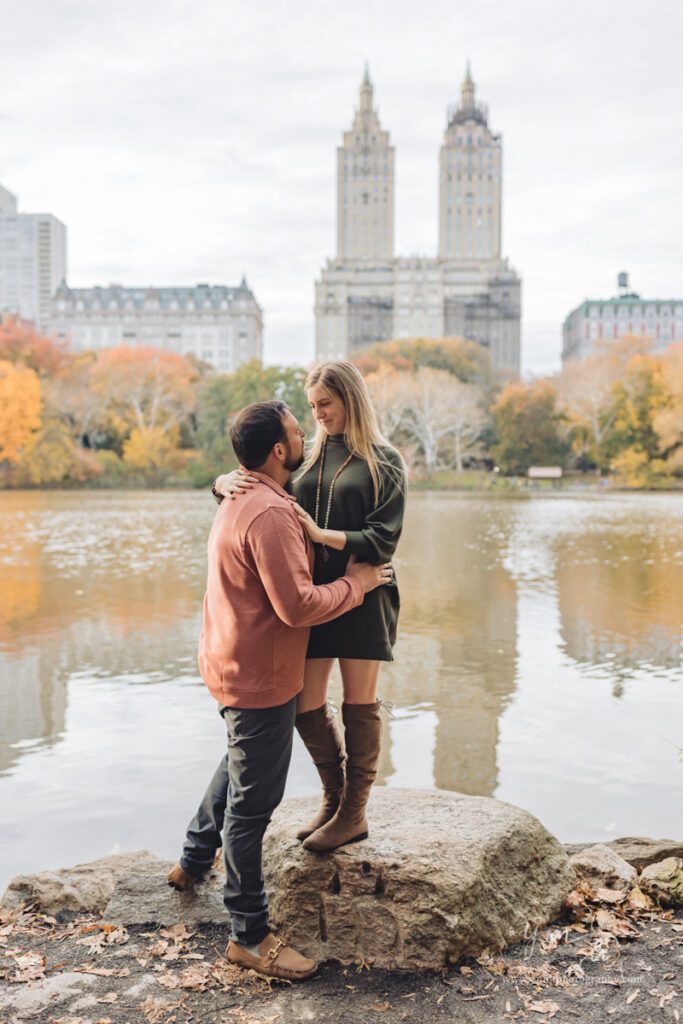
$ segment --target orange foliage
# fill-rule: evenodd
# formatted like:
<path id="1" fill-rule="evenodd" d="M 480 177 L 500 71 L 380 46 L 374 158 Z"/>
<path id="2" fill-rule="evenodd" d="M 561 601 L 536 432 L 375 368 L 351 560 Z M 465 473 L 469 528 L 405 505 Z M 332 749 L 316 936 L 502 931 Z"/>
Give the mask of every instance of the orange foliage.
<path id="1" fill-rule="evenodd" d="M 8 318 L 0 324 L 0 360 L 16 363 L 22 363 L 29 367 L 42 377 L 56 376 L 67 366 L 71 358 L 64 345 L 58 344 L 46 337 L 37 334 L 32 324 L 14 318 Z"/>
<path id="2" fill-rule="evenodd" d="M 7 361 L 0 361 L 0 462 L 16 463 L 20 460 L 22 451 L 41 427 L 42 401 L 40 380 L 35 372 L 30 368 L 14 365 Z"/>
<path id="3" fill-rule="evenodd" d="M 195 398 L 192 383 L 196 372 L 185 358 L 179 355 L 150 347 L 131 348 L 127 345 L 99 352 L 91 372 L 92 388 L 102 399 L 114 427 L 123 435 L 133 429 L 146 430 L 157 428 L 168 430 L 182 422 L 194 406 Z"/>

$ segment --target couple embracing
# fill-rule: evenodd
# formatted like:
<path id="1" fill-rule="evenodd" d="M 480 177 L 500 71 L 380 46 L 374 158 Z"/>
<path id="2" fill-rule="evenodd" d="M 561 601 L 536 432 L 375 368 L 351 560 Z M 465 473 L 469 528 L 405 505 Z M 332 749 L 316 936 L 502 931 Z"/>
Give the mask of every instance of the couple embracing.
<path id="1" fill-rule="evenodd" d="M 277 401 L 255 404 L 241 411 L 231 426 L 231 441 L 241 469 L 218 478 L 212 491 L 220 503 L 208 540 L 208 574 L 199 651 L 199 668 L 227 726 L 227 749 L 188 828 L 180 862 L 169 872 L 168 883 L 187 891 L 208 872 L 221 845 L 225 870 L 224 901 L 233 933 L 225 955 L 236 965 L 292 981 L 309 977 L 319 966 L 271 932 L 262 868 L 262 840 L 274 810 L 282 800 L 296 727 L 320 775 L 324 795 L 317 815 L 296 833 L 306 850 L 321 853 L 368 837 L 366 807 L 379 760 L 381 724 L 377 686 L 380 663 L 392 660 L 400 601 L 391 563 L 402 529 L 406 492 L 406 473 L 403 459 L 381 434 L 364 379 L 351 362 L 332 362 L 313 369 L 304 386 L 317 425 L 311 449 L 305 454 L 303 432 L 287 406 Z M 343 687 L 343 738 L 327 703 L 328 684 L 335 659 L 339 661 Z"/>

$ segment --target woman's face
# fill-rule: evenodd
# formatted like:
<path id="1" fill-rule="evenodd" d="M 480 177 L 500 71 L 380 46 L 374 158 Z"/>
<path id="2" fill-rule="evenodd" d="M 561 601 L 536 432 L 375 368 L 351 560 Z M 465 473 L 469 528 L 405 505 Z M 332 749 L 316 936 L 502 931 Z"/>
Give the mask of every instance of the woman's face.
<path id="1" fill-rule="evenodd" d="M 346 424 L 346 415 L 343 403 L 336 397 L 331 394 L 320 385 L 316 384 L 307 390 L 307 396 L 314 418 L 329 435 L 339 434 L 344 432 Z"/>

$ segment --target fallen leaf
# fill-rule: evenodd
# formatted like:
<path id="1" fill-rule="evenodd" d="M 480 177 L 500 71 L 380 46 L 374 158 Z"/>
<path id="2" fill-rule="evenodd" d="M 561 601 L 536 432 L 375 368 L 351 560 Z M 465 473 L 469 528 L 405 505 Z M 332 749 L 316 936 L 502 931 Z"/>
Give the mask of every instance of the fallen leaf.
<path id="1" fill-rule="evenodd" d="M 560 1006 L 556 1002 L 549 1000 L 542 1000 L 540 1001 L 532 1001 L 525 1005 L 527 1009 L 540 1013 L 547 1014 L 552 1018 L 560 1010 Z"/>
<path id="2" fill-rule="evenodd" d="M 93 1024 L 92 1020 L 77 1016 L 70 1016 L 58 1018 L 52 1018 L 52 1024 Z"/>
<path id="3" fill-rule="evenodd" d="M 176 988 L 189 989 L 195 991 L 205 991 L 207 984 L 211 981 L 210 972 L 210 968 L 205 964 L 197 964 L 184 969 L 177 973 L 167 973 L 157 979 L 159 984 L 165 987 L 172 989 Z"/>
<path id="4" fill-rule="evenodd" d="M 585 976 L 585 972 L 579 963 L 575 963 L 571 964 L 566 968 L 565 973 L 568 977 L 576 977 L 582 980 Z"/>
<path id="5" fill-rule="evenodd" d="M 124 968 L 119 969 L 111 968 L 98 967 L 89 964 L 85 964 L 71 968 L 74 972 L 105 977 L 126 977 L 130 975 L 130 968 Z"/>
<path id="6" fill-rule="evenodd" d="M 611 911 L 603 909 L 598 909 L 595 916 L 598 926 L 601 930 L 610 932 L 617 936 L 638 936 L 638 930 L 626 920 L 618 917 Z"/>
<path id="7" fill-rule="evenodd" d="M 46 964 L 46 960 L 45 956 L 36 952 L 25 952 L 15 958 L 15 964 L 16 968 L 14 976 L 9 981 L 19 983 L 25 983 L 45 977 Z"/>
<path id="8" fill-rule="evenodd" d="M 629 1006 L 638 996 L 641 990 L 636 989 L 626 998 L 625 1003 Z"/>
<path id="9" fill-rule="evenodd" d="M 195 933 L 195 932 L 189 930 L 186 924 L 182 923 L 179 923 L 160 930 L 160 935 L 171 939 L 176 943 L 181 943 L 189 940 Z"/>
<path id="10" fill-rule="evenodd" d="M 468 976 L 473 974 L 473 970 L 471 967 L 467 966 L 461 966 L 459 970 L 462 975 Z"/>
<path id="11" fill-rule="evenodd" d="M 659 1008 L 664 1008 L 665 1005 L 673 999 L 676 994 L 676 990 L 672 990 L 668 993 L 662 995 L 659 1001 Z"/>
<path id="12" fill-rule="evenodd" d="M 383 1013 L 387 1012 L 391 1008 L 391 1004 L 387 1002 L 380 1004 L 373 1004 L 368 1008 L 376 1012 Z"/>
<path id="13" fill-rule="evenodd" d="M 165 1019 L 171 1011 L 179 1006 L 180 1002 L 171 1003 L 166 1000 L 148 997 L 139 1006 L 149 1024 L 157 1024 Z"/>
<path id="14" fill-rule="evenodd" d="M 598 900 L 612 904 L 622 902 L 626 897 L 628 893 L 627 890 L 615 890 L 604 887 L 596 887 L 596 896 Z"/>
<path id="15" fill-rule="evenodd" d="M 628 900 L 628 904 L 632 909 L 641 910 L 646 910 L 652 908 L 654 904 L 651 898 L 646 894 L 636 885 L 629 894 Z"/>
<path id="16" fill-rule="evenodd" d="M 101 996 L 98 1000 L 99 1003 L 113 1003 L 118 1001 L 118 995 L 112 991 L 107 993 L 102 997 Z"/>

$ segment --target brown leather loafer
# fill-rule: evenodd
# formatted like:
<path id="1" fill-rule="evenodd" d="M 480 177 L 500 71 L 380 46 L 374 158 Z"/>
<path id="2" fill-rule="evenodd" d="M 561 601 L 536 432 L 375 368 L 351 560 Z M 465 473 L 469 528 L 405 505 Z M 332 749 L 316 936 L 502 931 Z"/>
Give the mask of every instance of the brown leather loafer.
<path id="1" fill-rule="evenodd" d="M 167 881 L 170 886 L 179 891 L 188 891 L 192 889 L 196 883 L 200 882 L 205 876 L 206 872 L 199 875 L 192 875 L 185 871 L 180 865 L 180 863 L 176 863 L 167 876 Z"/>
<path id="2" fill-rule="evenodd" d="M 303 980 L 313 975 L 318 969 L 318 963 L 303 956 L 270 932 L 263 940 L 258 948 L 259 956 L 253 956 L 248 951 L 231 940 L 226 948 L 226 957 L 229 962 L 244 969 L 252 969 L 261 974 L 275 978 L 290 981 Z"/>

